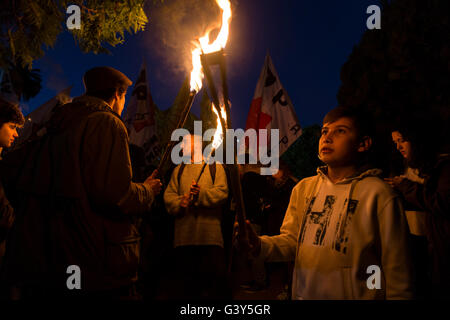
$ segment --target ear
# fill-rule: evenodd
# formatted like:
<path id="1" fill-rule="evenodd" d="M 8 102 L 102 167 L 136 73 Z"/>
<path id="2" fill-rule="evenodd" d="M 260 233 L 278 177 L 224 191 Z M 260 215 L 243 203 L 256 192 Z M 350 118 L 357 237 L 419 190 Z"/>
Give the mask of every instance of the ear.
<path id="1" fill-rule="evenodd" d="M 365 136 L 361 139 L 363 140 L 359 143 L 358 152 L 365 152 L 369 150 L 371 148 L 372 144 L 372 140 L 369 136 Z"/>
<path id="2" fill-rule="evenodd" d="M 121 95 L 122 94 L 120 94 L 118 89 L 116 89 L 114 95 L 114 99 L 118 101 L 119 99 L 120 101 Z"/>
<path id="3" fill-rule="evenodd" d="M 113 107 L 115 104 L 115 103 L 119 98 L 117 91 L 116 91 L 113 96 L 108 100 L 110 101 L 106 101 L 111 107 L 112 109 Z"/>

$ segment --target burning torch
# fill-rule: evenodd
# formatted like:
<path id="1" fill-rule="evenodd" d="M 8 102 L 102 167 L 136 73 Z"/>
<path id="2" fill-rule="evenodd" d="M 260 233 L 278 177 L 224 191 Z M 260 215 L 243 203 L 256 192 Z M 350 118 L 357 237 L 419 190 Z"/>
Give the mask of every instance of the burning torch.
<path id="1" fill-rule="evenodd" d="M 231 17 L 231 5 L 229 0 L 215 0 L 222 10 L 222 26 L 216 39 L 213 43 L 209 44 L 209 33 L 199 39 L 200 48 L 193 52 L 193 65 L 199 69 L 201 78 L 206 77 L 212 101 L 222 128 L 223 137 L 226 137 L 226 129 L 231 127 L 231 114 L 226 76 L 226 69 L 225 56 L 223 50 L 227 41 L 229 32 L 229 24 Z M 229 174 L 230 186 L 236 205 L 236 218 L 240 226 L 240 235 L 241 245 L 245 247 L 246 245 L 247 234 L 245 226 L 245 221 L 246 217 L 239 172 L 237 161 L 237 152 L 235 147 L 233 151 L 234 160 L 232 164 L 226 164 L 225 166 Z M 223 103 L 220 103 L 218 92 L 209 67 L 214 65 L 218 65 L 220 69 Z M 226 152 L 226 138 L 223 141 L 223 148 Z M 224 106 L 224 114 L 218 107 Z"/>
<path id="2" fill-rule="evenodd" d="M 200 90 L 202 87 L 202 82 L 204 75 L 202 69 L 201 55 L 204 53 L 219 51 L 225 47 L 228 38 L 229 30 L 229 23 L 231 19 L 231 5 L 229 0 L 216 0 L 217 3 L 223 11 L 222 16 L 222 24 L 221 29 L 216 39 L 213 43 L 209 44 L 209 31 L 203 37 L 199 38 L 198 43 L 192 52 L 192 65 L 193 67 L 190 76 L 190 94 L 183 110 L 180 116 L 177 128 L 183 128 L 186 121 L 193 103 L 195 96 Z M 159 173 L 167 162 L 170 156 L 172 150 L 175 145 L 176 141 L 170 141 L 161 159 L 157 169 Z"/>
<path id="3" fill-rule="evenodd" d="M 210 43 L 209 32 L 199 39 L 197 47 L 192 52 L 192 63 L 193 67 L 190 80 L 191 92 L 187 103 L 178 123 L 178 127 L 184 125 L 195 95 L 202 88 L 202 81 L 205 75 L 206 77 L 215 112 L 218 118 L 218 129 L 220 124 L 220 131 L 216 129 L 216 135 L 222 131 L 222 137 L 226 137 L 226 129 L 231 127 L 231 118 L 227 83 L 226 80 L 226 69 L 225 58 L 223 50 L 226 44 L 229 33 L 229 25 L 231 18 L 231 4 L 229 0 L 216 0 L 217 4 L 222 10 L 222 26 L 214 42 Z M 236 148 L 233 149 L 234 163 L 224 165 L 229 175 L 230 186 L 236 205 L 236 218 L 240 226 L 240 238 L 242 246 L 246 245 L 247 234 L 245 226 L 245 209 L 243 200 L 242 189 L 237 161 L 237 155 Z M 218 65 L 220 69 L 222 87 L 221 94 L 222 92 L 223 103 L 220 102 L 218 93 L 209 67 L 214 65 Z M 167 160 L 174 143 L 170 143 L 161 160 L 159 168 L 161 168 Z M 196 181 L 197 183 L 203 173 L 207 163 L 205 163 Z M 226 152 L 226 139 L 223 139 L 223 148 Z"/>

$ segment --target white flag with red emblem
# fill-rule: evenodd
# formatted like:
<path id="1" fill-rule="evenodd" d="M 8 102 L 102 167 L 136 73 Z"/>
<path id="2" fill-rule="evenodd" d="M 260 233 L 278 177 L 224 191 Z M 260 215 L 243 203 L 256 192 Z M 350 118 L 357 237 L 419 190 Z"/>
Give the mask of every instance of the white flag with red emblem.
<path id="1" fill-rule="evenodd" d="M 160 154 L 160 150 L 157 135 L 155 120 L 155 108 L 148 83 L 146 66 L 145 61 L 140 70 L 137 81 L 135 83 L 130 100 L 127 106 L 127 110 L 124 119 L 125 124 L 127 128 L 129 136 L 130 144 L 142 149 L 145 159 L 145 165 L 149 165 L 156 162 Z"/>
<path id="2" fill-rule="evenodd" d="M 279 129 L 279 134 L 280 144 L 279 155 L 281 156 L 296 139 L 302 134 L 302 130 L 291 101 L 280 81 L 269 54 L 267 54 L 264 65 L 257 84 L 246 123 L 246 130 L 252 128 L 258 133 L 258 129 Z M 263 145 L 265 144 L 270 145 L 270 135 L 268 132 L 267 137 L 268 141 L 260 141 L 259 143 Z"/>

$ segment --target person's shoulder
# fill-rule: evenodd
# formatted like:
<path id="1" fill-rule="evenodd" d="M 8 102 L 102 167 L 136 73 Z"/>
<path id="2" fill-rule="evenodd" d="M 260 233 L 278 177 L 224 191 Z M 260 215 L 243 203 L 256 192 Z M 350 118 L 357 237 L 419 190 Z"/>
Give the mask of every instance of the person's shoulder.
<path id="1" fill-rule="evenodd" d="M 308 185 L 315 182 L 318 178 L 319 180 L 319 175 L 315 174 L 317 175 L 309 176 L 311 177 L 306 177 L 302 179 L 298 182 L 297 181 L 296 187 L 300 185 Z"/>
<path id="2" fill-rule="evenodd" d="M 183 164 L 179 164 L 175 166 L 172 170 L 171 176 L 173 177 L 174 176 L 178 175 L 178 173 L 180 169 Z"/>
<path id="3" fill-rule="evenodd" d="M 315 176 L 306 177 L 302 179 L 297 183 L 296 184 L 293 189 L 293 192 L 308 192 L 308 190 L 313 191 L 309 189 L 312 189 L 316 184 L 318 179 L 320 178 L 319 175 L 313 175 Z"/>
<path id="4" fill-rule="evenodd" d="M 363 198 L 368 198 L 371 194 L 381 199 L 391 199 L 399 196 L 398 195 L 393 188 L 382 179 L 377 176 L 369 176 L 365 177 L 358 182 L 358 186 L 359 192 Z"/>
<path id="5" fill-rule="evenodd" d="M 83 95 L 73 99 L 69 105 L 71 109 L 84 115 L 89 118 L 108 120 L 116 122 L 121 122 L 123 123 L 119 115 L 113 111 L 107 103 L 101 99 L 95 97 Z"/>
<path id="6" fill-rule="evenodd" d="M 385 190 L 390 190 L 393 188 L 390 188 L 389 184 L 386 183 L 381 177 L 377 176 L 368 176 L 361 179 L 360 182 L 361 183 L 372 186 L 375 189 Z"/>
<path id="7" fill-rule="evenodd" d="M 110 127 L 114 129 L 116 129 L 127 132 L 126 131 L 126 129 L 125 125 L 121 119 L 115 114 L 111 111 L 105 110 L 99 110 L 88 114 L 87 119 L 89 122 L 99 126 Z"/>
<path id="8" fill-rule="evenodd" d="M 108 110 L 105 108 L 106 109 L 101 109 L 95 110 L 88 114 L 88 117 L 94 119 L 102 120 L 107 121 L 119 122 L 123 124 L 123 121 L 115 114 L 112 111 Z"/>

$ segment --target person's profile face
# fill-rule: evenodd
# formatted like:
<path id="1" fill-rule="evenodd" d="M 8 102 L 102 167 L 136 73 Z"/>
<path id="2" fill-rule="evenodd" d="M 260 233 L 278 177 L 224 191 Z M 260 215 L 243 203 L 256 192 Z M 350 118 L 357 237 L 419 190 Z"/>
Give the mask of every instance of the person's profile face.
<path id="1" fill-rule="evenodd" d="M 18 126 L 16 123 L 12 122 L 5 122 L 0 129 L 0 146 L 1 148 L 6 147 L 6 148 L 11 146 L 14 141 L 18 136 L 17 130 Z"/>
<path id="2" fill-rule="evenodd" d="M 392 131 L 392 139 L 396 147 L 396 148 L 402 155 L 405 159 L 410 160 L 411 154 L 411 143 L 403 138 L 403 137 L 400 132 L 396 131 Z"/>
<path id="3" fill-rule="evenodd" d="M 325 123 L 322 128 L 319 143 L 319 157 L 326 165 L 347 165 L 355 163 L 358 152 L 359 145 L 357 131 L 351 118 L 343 117 L 331 123 Z"/>
<path id="4" fill-rule="evenodd" d="M 112 107 L 113 110 L 120 116 L 123 110 L 125 105 L 125 101 L 126 91 L 121 94 L 117 91 L 116 92 L 114 105 Z"/>

